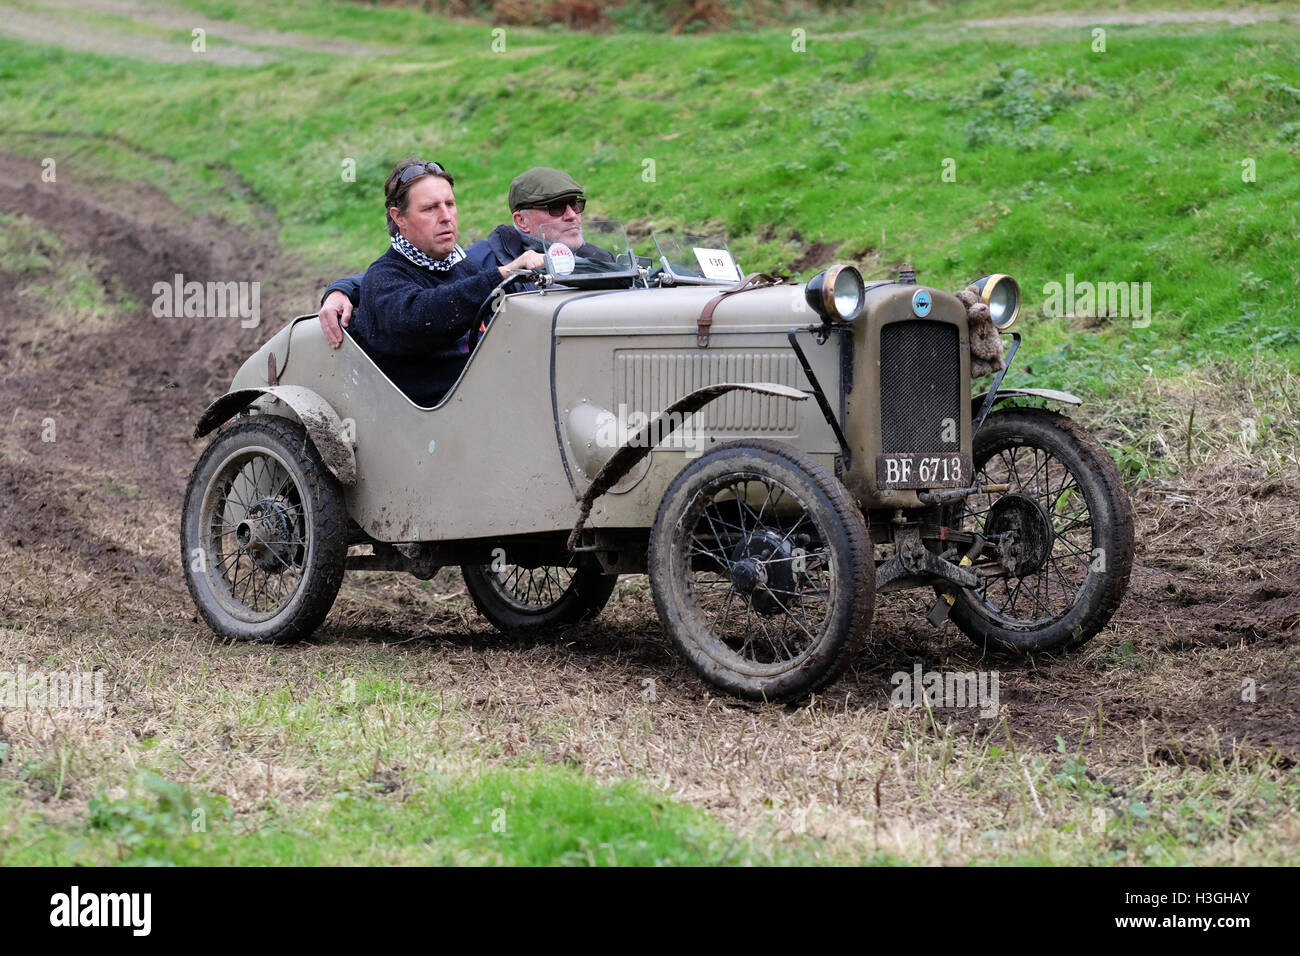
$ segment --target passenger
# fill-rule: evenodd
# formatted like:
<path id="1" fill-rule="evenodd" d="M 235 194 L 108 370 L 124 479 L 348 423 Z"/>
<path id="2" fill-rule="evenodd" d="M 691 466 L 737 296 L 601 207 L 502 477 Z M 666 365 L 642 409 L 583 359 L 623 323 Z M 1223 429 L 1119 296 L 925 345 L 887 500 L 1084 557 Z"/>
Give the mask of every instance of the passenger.
<path id="1" fill-rule="evenodd" d="M 486 238 L 471 245 L 465 252 L 470 263 L 485 268 L 492 265 L 505 266 L 528 250 L 542 252 L 541 231 L 546 226 L 548 237 L 554 239 L 553 230 L 563 229 L 576 255 L 603 262 L 610 262 L 614 259 L 606 250 L 584 243 L 581 230 L 582 214 L 586 203 L 583 187 L 565 172 L 547 167 L 535 167 L 519 175 L 511 184 L 507 197 L 513 221 L 500 225 Z M 354 308 L 360 300 L 361 274 L 338 280 L 329 286 L 318 315 L 323 332 L 332 347 L 339 348 L 343 339 L 341 328 L 348 326 Z M 467 352 L 468 339 L 461 343 Z"/>
<path id="2" fill-rule="evenodd" d="M 399 163 L 385 183 L 385 210 L 392 245 L 364 274 L 352 331 L 358 343 L 410 399 L 424 406 L 436 404 L 453 385 L 468 358 L 459 345 L 472 330 L 478 311 L 499 283 L 513 272 L 542 267 L 543 256 L 529 249 L 502 265 L 471 262 L 457 242 L 458 219 L 451 175 L 438 163 L 407 159 Z"/>

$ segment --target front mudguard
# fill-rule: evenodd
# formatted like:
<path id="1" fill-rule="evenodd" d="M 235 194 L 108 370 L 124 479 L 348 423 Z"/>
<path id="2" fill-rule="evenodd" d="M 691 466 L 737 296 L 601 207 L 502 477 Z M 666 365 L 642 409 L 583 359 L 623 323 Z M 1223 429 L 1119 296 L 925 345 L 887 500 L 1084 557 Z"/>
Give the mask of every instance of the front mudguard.
<path id="1" fill-rule="evenodd" d="M 994 405 L 1018 397 L 1040 397 L 1054 402 L 1076 406 L 1082 405 L 1083 400 L 1079 397 L 1067 392 L 1050 389 L 1038 388 L 998 388 L 993 401 Z M 972 412 L 976 413 L 988 396 L 988 392 L 984 392 L 972 399 Z"/>
<path id="2" fill-rule="evenodd" d="M 292 414 L 303 426 L 326 465 L 344 487 L 356 484 L 357 470 L 352 438 L 331 405 L 315 392 L 300 386 L 275 385 L 240 389 L 227 393 L 208 406 L 196 425 L 194 437 L 201 438 L 238 413 L 254 405 L 267 414 L 284 414 L 276 405 L 281 402 Z"/>
<path id="3" fill-rule="evenodd" d="M 1006 369 L 995 379 L 993 391 L 982 393 L 972 399 L 971 417 L 972 421 L 972 436 L 979 431 L 992 408 L 997 404 L 1020 397 L 1036 397 L 1059 403 L 1077 406 L 1082 405 L 1082 399 L 1070 393 L 1051 389 L 1029 388 L 1009 388 L 1005 389 L 998 387 Z M 1016 336 L 1017 344 L 1020 337 Z"/>

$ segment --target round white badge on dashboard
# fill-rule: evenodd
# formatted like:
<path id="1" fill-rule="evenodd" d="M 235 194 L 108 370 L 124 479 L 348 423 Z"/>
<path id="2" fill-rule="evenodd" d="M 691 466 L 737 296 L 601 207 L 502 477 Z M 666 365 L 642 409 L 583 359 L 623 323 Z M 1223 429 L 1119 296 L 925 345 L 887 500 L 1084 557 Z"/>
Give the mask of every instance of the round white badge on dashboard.
<path id="1" fill-rule="evenodd" d="M 552 270 L 556 275 L 568 275 L 574 271 L 575 263 L 574 253 L 568 246 L 560 242 L 556 242 L 551 244 L 547 250 L 547 255 L 550 259 Z"/>

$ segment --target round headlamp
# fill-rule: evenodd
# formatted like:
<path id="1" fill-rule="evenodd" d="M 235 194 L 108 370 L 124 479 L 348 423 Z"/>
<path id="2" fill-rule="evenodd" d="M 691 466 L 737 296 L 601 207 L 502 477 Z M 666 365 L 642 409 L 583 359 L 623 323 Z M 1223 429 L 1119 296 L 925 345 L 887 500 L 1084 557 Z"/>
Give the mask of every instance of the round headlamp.
<path id="1" fill-rule="evenodd" d="M 805 285 L 805 298 L 814 311 L 826 321 L 839 322 L 851 322 L 859 316 L 865 304 L 865 290 L 862 278 L 857 269 L 850 265 L 837 264 L 813 276 Z"/>
<path id="2" fill-rule="evenodd" d="M 1020 307 L 1020 292 L 1017 282 L 1011 277 L 1004 274 L 995 274 L 978 280 L 973 284 L 983 303 L 988 306 L 992 323 L 1001 332 L 1011 326 L 1017 318 Z"/>

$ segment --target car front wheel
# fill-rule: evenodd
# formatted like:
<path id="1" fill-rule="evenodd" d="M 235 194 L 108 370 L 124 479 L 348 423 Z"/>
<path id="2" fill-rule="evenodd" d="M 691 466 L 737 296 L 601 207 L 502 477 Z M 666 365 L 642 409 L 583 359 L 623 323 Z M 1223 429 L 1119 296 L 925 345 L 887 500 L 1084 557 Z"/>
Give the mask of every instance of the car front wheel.
<path id="1" fill-rule="evenodd" d="M 682 655 L 705 679 L 735 696 L 769 700 L 799 699 L 833 682 L 856 655 L 868 637 L 874 600 L 874 567 L 865 519 L 841 483 L 809 456 L 779 442 L 754 440 L 724 445 L 692 462 L 673 481 L 661 502 L 651 536 L 648 560 L 650 580 L 660 619 Z"/>
<path id="2" fill-rule="evenodd" d="M 1006 493 L 975 494 L 946 512 L 945 524 L 1002 542 L 996 553 L 983 556 L 974 569 L 981 579 L 979 588 L 956 590 L 949 615 L 961 631 L 982 647 L 1027 652 L 1075 648 L 1096 634 L 1110 619 L 1124 597 L 1134 557 L 1134 532 L 1131 506 L 1118 469 L 1101 445 L 1077 423 L 1054 412 L 1036 408 L 1012 408 L 992 414 L 973 439 L 974 481 L 981 485 L 1008 485 Z"/>

